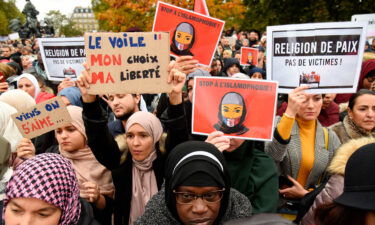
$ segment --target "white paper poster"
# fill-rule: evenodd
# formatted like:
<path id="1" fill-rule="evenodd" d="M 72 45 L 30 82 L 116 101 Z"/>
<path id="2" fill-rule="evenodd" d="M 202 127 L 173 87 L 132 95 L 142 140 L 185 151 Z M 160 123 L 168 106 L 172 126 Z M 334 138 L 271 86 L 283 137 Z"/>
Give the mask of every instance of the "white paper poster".
<path id="1" fill-rule="evenodd" d="M 49 80 L 60 81 L 68 77 L 72 78 L 72 80 L 76 80 L 76 79 L 84 69 L 82 65 L 85 61 L 84 37 L 78 37 L 76 38 L 38 38 L 42 59 L 44 64 L 47 75 Z"/>
<path id="2" fill-rule="evenodd" d="M 356 91 L 360 72 L 366 37 L 367 22 L 338 22 L 336 23 L 320 23 L 274 26 L 267 27 L 267 75 L 268 79 L 275 80 L 279 82 L 280 93 L 288 93 L 296 87 L 304 85 L 310 85 L 309 93 L 352 93 Z"/>

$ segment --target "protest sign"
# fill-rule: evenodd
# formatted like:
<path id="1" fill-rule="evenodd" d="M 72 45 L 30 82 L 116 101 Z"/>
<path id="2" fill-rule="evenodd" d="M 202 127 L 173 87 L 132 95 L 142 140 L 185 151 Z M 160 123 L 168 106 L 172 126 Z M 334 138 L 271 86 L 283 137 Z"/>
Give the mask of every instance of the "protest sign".
<path id="1" fill-rule="evenodd" d="M 192 133 L 207 135 L 216 130 L 222 131 L 226 137 L 259 140 L 272 140 L 274 119 L 277 99 L 277 82 L 269 81 L 252 80 L 248 79 L 224 78 L 196 77 L 194 81 L 193 106 Z"/>
<path id="2" fill-rule="evenodd" d="M 33 107 L 32 107 L 25 111 L 16 113 L 11 116 L 23 136 L 30 139 L 66 125 L 71 122 L 71 118 L 67 109 L 60 96 L 40 103 Z"/>
<path id="3" fill-rule="evenodd" d="M 223 29 L 225 22 L 220 20 L 178 7 L 159 1 L 157 7 L 153 27 L 153 31 L 161 31 L 170 32 L 171 55 L 177 57 L 183 55 L 191 55 L 203 65 L 209 66 L 214 55 L 215 50 L 218 44 L 219 38 Z"/>
<path id="4" fill-rule="evenodd" d="M 351 21 L 356 22 L 366 22 L 368 23 L 367 30 L 367 38 L 374 38 L 375 40 L 375 13 L 371 14 L 363 14 L 353 15 Z"/>
<path id="5" fill-rule="evenodd" d="M 15 32 L 16 33 L 12 33 L 8 35 L 8 36 L 10 40 L 16 40 L 20 39 L 19 33 Z"/>
<path id="6" fill-rule="evenodd" d="M 296 87 L 303 85 L 310 85 L 309 93 L 352 93 L 356 91 L 360 72 L 366 36 L 366 23 L 342 22 L 336 23 L 326 23 L 304 24 L 276 26 L 267 27 L 267 77 L 272 80 L 278 80 L 280 93 L 288 93 Z"/>
<path id="7" fill-rule="evenodd" d="M 258 61 L 259 49 L 255 48 L 243 47 L 241 47 L 241 60 L 240 64 L 243 65 L 252 65 L 256 66 L 258 65 Z"/>
<path id="8" fill-rule="evenodd" d="M 130 93 L 134 94 L 170 92 L 171 87 L 167 82 L 167 69 L 169 62 L 169 34 L 165 32 L 133 32 L 131 33 L 85 33 L 85 47 L 87 55 L 87 61 L 90 68 L 91 83 L 88 92 L 91 94 L 121 94 Z"/>
<path id="9" fill-rule="evenodd" d="M 66 78 L 72 78 L 72 80 L 76 80 L 76 79 L 84 69 L 82 65 L 85 61 L 84 41 L 83 37 L 79 37 L 75 38 L 38 38 L 39 46 L 45 70 L 49 80 L 60 81 Z"/>

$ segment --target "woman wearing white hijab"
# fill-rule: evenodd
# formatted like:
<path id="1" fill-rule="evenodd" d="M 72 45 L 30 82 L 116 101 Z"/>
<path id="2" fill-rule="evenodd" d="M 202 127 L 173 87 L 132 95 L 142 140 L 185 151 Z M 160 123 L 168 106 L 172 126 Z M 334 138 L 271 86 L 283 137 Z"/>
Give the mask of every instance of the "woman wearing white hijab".
<path id="1" fill-rule="evenodd" d="M 55 97 L 54 95 L 46 92 L 41 92 L 41 90 L 39 84 L 37 80 L 33 75 L 26 73 L 24 73 L 17 78 L 17 88 L 23 90 L 29 94 L 29 95 L 35 99 L 36 103 L 39 103 L 49 99 Z"/>

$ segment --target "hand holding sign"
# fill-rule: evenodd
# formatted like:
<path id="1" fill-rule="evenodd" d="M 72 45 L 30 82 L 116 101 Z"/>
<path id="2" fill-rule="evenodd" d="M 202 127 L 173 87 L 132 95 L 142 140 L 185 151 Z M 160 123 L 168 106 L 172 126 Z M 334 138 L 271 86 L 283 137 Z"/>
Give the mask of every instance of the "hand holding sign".
<path id="1" fill-rule="evenodd" d="M 23 159 L 28 159 L 34 156 L 35 156 L 35 147 L 31 141 L 31 140 L 27 138 L 23 138 L 19 143 L 17 146 L 17 157 Z"/>
<path id="2" fill-rule="evenodd" d="M 178 69 L 179 70 L 187 75 L 192 72 L 196 69 L 197 69 L 199 61 L 192 58 L 194 57 L 190 56 L 180 56 L 182 57 L 178 57 L 175 64 L 174 63 L 174 68 Z"/>
<path id="3" fill-rule="evenodd" d="M 81 74 L 78 78 L 77 81 L 77 85 L 80 90 L 82 97 L 83 102 L 86 103 L 91 103 L 95 101 L 96 99 L 96 95 L 88 94 L 87 88 L 88 89 L 89 89 L 91 80 L 88 74 L 89 74 L 90 69 L 88 65 L 85 62 L 83 65 L 85 69 L 86 70 L 83 70 Z"/>
<path id="4" fill-rule="evenodd" d="M 285 112 L 288 115 L 294 117 L 296 116 L 300 108 L 302 103 L 306 100 L 306 93 L 303 91 L 306 90 L 310 87 L 306 86 L 302 86 L 297 88 L 296 88 L 291 92 L 288 95 L 288 106 Z"/>
<path id="5" fill-rule="evenodd" d="M 222 152 L 229 148 L 230 146 L 230 139 L 227 137 L 225 137 L 223 132 L 219 131 L 215 131 L 211 133 L 210 133 L 206 140 L 204 141 L 213 144 L 218 150 Z"/>
<path id="6" fill-rule="evenodd" d="M 58 92 L 59 92 L 65 88 L 72 87 L 76 86 L 75 85 L 75 82 L 70 79 L 72 78 L 67 77 L 69 78 L 66 78 L 63 80 L 62 81 L 58 86 Z"/>

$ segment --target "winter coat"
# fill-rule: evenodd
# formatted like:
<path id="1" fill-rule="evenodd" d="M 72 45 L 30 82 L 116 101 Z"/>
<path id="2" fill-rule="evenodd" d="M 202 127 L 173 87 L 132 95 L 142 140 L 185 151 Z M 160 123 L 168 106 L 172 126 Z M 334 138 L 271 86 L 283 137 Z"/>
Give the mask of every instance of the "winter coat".
<path id="1" fill-rule="evenodd" d="M 371 132 L 366 132 L 362 129 L 357 126 L 352 120 L 351 121 L 347 115 L 342 122 L 339 122 L 329 127 L 336 133 L 342 144 L 343 143 L 345 143 L 352 139 L 355 139 L 363 137 L 375 137 L 375 131 Z"/>
<path id="2" fill-rule="evenodd" d="M 280 174 L 283 175 L 289 175 L 296 179 L 300 168 L 300 164 L 302 156 L 301 149 L 301 144 L 299 128 L 297 121 L 295 120 L 289 140 L 283 140 L 275 127 L 273 141 L 271 142 L 267 142 L 265 148 L 265 152 L 273 158 L 278 165 Z M 307 189 L 315 186 L 321 178 L 333 157 L 335 150 L 340 146 L 340 142 L 335 133 L 328 128 L 328 149 L 325 149 L 325 137 L 323 128 L 317 120 L 315 139 L 315 158 L 313 167 L 307 179 L 305 187 Z M 281 118 L 276 116 L 276 126 Z"/>
<path id="3" fill-rule="evenodd" d="M 328 181 L 326 185 L 322 190 L 317 196 L 313 204 L 309 210 L 303 218 L 301 222 L 302 225 L 309 225 L 314 224 L 314 212 L 317 207 L 323 204 L 331 203 L 337 197 L 342 194 L 344 186 L 344 179 L 345 169 L 346 163 L 352 154 L 359 148 L 364 145 L 375 142 L 375 138 L 365 138 L 355 139 L 350 141 L 344 144 L 337 150 L 336 154 L 333 159 L 327 170 L 331 176 Z"/>

